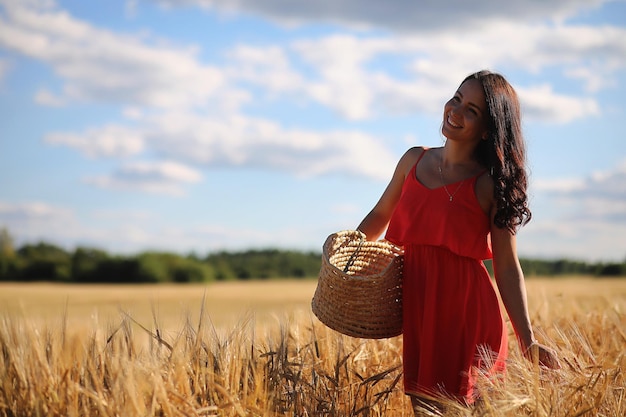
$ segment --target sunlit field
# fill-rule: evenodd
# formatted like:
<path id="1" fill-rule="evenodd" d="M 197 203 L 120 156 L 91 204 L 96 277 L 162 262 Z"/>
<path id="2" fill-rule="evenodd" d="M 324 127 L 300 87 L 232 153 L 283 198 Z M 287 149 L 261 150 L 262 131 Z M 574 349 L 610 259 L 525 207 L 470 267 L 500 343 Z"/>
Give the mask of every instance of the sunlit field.
<path id="1" fill-rule="evenodd" d="M 204 285 L 87 286 L 40 284 L 0 284 L 0 416 L 412 416 L 410 403 L 401 390 L 401 338 L 373 341 L 344 337 L 326 328 L 310 313 L 310 302 L 316 284 L 314 280 L 216 283 Z M 521 356 L 512 336 L 508 371 L 501 381 L 480 380 L 481 402 L 471 409 L 450 402 L 444 415 L 459 416 L 626 416 L 626 280 L 570 279 L 533 279 L 527 279 L 530 313 L 539 339 L 559 351 L 563 368 L 556 371 L 544 370 Z"/>

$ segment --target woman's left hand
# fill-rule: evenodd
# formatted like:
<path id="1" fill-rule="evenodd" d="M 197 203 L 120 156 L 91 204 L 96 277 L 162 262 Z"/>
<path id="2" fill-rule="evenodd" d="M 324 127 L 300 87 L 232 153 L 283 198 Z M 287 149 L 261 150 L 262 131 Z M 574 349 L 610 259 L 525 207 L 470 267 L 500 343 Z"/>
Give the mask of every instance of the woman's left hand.
<path id="1" fill-rule="evenodd" d="M 538 360 L 540 365 L 547 367 L 551 369 L 560 369 L 561 365 L 559 360 L 554 350 L 544 345 L 540 344 L 534 341 L 524 352 L 524 356 L 529 360 L 534 361 L 534 355 L 538 355 Z"/>

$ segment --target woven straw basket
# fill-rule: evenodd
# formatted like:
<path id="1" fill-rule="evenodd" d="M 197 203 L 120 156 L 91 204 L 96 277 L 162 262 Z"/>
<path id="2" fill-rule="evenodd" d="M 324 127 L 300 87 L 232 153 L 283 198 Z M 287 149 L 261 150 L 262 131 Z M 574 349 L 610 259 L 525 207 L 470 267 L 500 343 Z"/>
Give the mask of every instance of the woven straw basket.
<path id="1" fill-rule="evenodd" d="M 371 242 L 365 240 L 365 236 L 362 232 L 348 230 L 329 235 L 323 247 L 322 264 L 315 294 L 312 300 L 312 312 L 327 326 L 343 334 L 354 337 L 373 339 L 388 338 L 402 334 L 402 278 L 403 256 L 402 249 L 384 241 Z"/>

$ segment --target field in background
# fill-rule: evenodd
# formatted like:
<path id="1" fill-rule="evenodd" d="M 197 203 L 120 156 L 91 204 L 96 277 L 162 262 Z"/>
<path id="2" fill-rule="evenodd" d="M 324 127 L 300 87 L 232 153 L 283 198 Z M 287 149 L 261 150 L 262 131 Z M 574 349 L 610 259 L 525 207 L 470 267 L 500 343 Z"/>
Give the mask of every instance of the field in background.
<path id="1" fill-rule="evenodd" d="M 236 325 L 242 320 L 253 318 L 261 324 L 271 322 L 285 315 L 310 310 L 310 302 L 317 283 L 313 280 L 271 280 L 266 281 L 239 281 L 202 284 L 89 285 L 34 283 L 30 284 L 16 283 L 12 284 L 0 283 L 0 312 L 39 323 L 57 324 L 65 320 L 71 325 L 97 325 L 118 322 L 126 313 L 145 326 L 151 325 L 156 317 L 160 327 L 176 331 L 189 318 L 196 323 L 202 309 L 216 328 L 228 328 Z"/>
<path id="2" fill-rule="evenodd" d="M 258 281 L 253 280 L 202 284 L 88 285 L 33 283 L 0 283 L 0 313 L 40 323 L 57 324 L 64 320 L 71 324 L 106 324 L 118 321 L 125 312 L 139 322 L 148 325 L 154 321 L 155 315 L 162 328 L 177 329 L 188 317 L 196 321 L 202 308 L 217 328 L 227 328 L 253 316 L 260 324 L 272 322 L 285 315 L 290 316 L 295 312 L 310 313 L 310 302 L 316 287 L 316 280 L 280 280 Z M 626 279 L 566 278 L 530 278 L 525 281 L 529 295 L 529 308 L 531 315 L 543 315 L 548 308 L 557 317 L 561 308 L 568 307 L 564 313 L 583 312 L 587 309 L 605 305 L 611 300 L 626 300 Z"/>
<path id="3" fill-rule="evenodd" d="M 158 415 L 235 416 L 288 415 L 344 416 L 413 415 L 401 390 L 400 339 L 365 341 L 340 336 L 316 322 L 309 312 L 316 281 L 283 280 L 216 283 L 205 285 L 150 285 L 114 286 L 42 284 L 0 284 L 0 377 L 0 416 L 27 415 Z M 511 363 L 505 382 L 482 381 L 484 404 L 473 411 L 450 405 L 448 415 L 560 415 L 626 415 L 626 280 L 570 279 L 532 279 L 527 280 L 530 313 L 540 339 L 557 348 L 563 359 L 563 369 L 556 372 L 540 372 L 520 356 L 516 345 L 511 345 Z"/>

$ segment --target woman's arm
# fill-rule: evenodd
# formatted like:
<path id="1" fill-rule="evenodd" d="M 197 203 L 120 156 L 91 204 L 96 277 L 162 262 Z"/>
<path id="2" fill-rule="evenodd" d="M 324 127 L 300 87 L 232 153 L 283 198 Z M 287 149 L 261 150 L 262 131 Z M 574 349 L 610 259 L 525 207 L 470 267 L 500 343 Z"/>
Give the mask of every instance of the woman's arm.
<path id="1" fill-rule="evenodd" d="M 560 368 L 559 362 L 554 352 L 550 349 L 536 342 L 533 331 L 528 311 L 526 290 L 523 273 L 518 259 L 515 234 L 507 229 L 496 226 L 493 221 L 496 210 L 492 210 L 491 236 L 493 256 L 493 268 L 497 284 L 502 300 L 512 324 L 525 357 L 531 358 L 533 345 L 537 347 L 540 363 L 551 368 Z"/>
<path id="2" fill-rule="evenodd" d="M 406 176 L 421 154 L 425 150 L 420 147 L 415 147 L 410 149 L 402 156 L 397 165 L 391 180 L 377 203 L 374 207 L 364 218 L 357 228 L 366 235 L 367 239 L 371 241 L 377 240 L 387 227 L 394 209 L 400 197 Z"/>
<path id="3" fill-rule="evenodd" d="M 528 312 L 527 303 L 527 298 L 523 274 L 516 251 L 516 237 L 508 229 L 499 227 L 492 224 L 491 231 L 491 236 L 493 256 L 493 267 L 496 280 L 500 294 L 519 341 L 524 349 L 528 348 L 535 340 Z"/>

